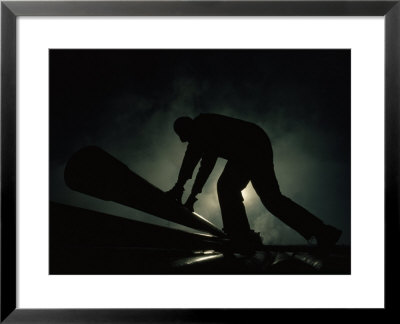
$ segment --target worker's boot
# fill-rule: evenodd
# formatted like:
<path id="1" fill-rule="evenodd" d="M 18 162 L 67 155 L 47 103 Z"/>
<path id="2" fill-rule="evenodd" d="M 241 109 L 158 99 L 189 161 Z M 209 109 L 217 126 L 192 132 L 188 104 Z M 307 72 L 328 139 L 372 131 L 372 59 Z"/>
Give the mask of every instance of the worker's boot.
<path id="1" fill-rule="evenodd" d="M 342 234 L 342 231 L 332 226 L 328 225 L 323 225 L 322 229 L 319 232 L 315 237 L 317 242 L 317 254 L 322 257 L 326 256 L 330 253 Z"/>
<path id="2" fill-rule="evenodd" d="M 262 239 L 259 233 L 250 230 L 250 231 L 243 233 L 232 233 L 227 235 L 231 239 L 232 247 L 234 252 L 248 256 L 254 255 L 258 248 L 262 247 Z"/>
<path id="3" fill-rule="evenodd" d="M 255 230 L 250 230 L 248 234 L 248 236 L 249 244 L 254 247 L 257 248 L 261 247 L 262 245 L 263 240 L 260 233 L 258 232 L 253 231 Z"/>

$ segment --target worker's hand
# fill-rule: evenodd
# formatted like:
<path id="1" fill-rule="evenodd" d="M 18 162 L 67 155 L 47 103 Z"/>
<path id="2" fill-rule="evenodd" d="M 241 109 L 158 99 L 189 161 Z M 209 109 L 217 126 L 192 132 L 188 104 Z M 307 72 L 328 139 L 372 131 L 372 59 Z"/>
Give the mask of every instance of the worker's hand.
<path id="1" fill-rule="evenodd" d="M 166 192 L 167 195 L 174 200 L 175 200 L 179 203 L 182 204 L 182 196 L 184 191 L 184 187 L 180 185 L 176 184 L 173 188 Z"/>
<path id="2" fill-rule="evenodd" d="M 194 211 L 194 207 L 193 206 L 194 204 L 197 200 L 196 195 L 191 194 L 188 198 L 184 205 L 184 207 L 185 207 L 192 212 Z"/>

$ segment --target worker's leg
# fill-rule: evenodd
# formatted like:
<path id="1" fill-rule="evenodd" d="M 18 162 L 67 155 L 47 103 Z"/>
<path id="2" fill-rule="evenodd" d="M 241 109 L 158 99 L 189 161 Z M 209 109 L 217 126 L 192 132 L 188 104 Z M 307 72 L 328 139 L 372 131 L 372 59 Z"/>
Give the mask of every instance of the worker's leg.
<path id="1" fill-rule="evenodd" d="M 241 166 L 228 161 L 223 172 L 220 177 L 217 184 L 217 189 L 223 222 L 224 230 L 228 235 L 233 236 L 248 235 L 250 228 L 243 202 L 243 198 L 241 191 L 246 187 L 249 182 L 249 177 Z"/>
<path id="2" fill-rule="evenodd" d="M 258 162 L 254 167 L 251 178 L 252 185 L 266 208 L 274 215 L 286 224 L 295 230 L 308 240 L 313 236 L 319 235 L 324 227 L 323 222 L 292 200 L 281 194 L 274 170 L 273 163 L 265 159 L 265 164 L 261 165 Z"/>

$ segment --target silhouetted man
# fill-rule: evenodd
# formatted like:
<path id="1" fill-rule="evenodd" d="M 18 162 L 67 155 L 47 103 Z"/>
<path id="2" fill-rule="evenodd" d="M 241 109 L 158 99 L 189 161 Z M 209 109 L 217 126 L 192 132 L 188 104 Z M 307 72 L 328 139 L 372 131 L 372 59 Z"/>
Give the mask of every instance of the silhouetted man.
<path id="1" fill-rule="evenodd" d="M 185 204 L 186 207 L 193 211 L 193 205 L 214 167 L 218 157 L 226 159 L 227 163 L 217 183 L 217 189 L 224 229 L 234 242 L 245 244 L 251 240 L 254 233 L 250 228 L 245 209 L 241 192 L 250 181 L 265 207 L 274 215 L 299 233 L 308 241 L 314 236 L 321 247 L 327 247 L 335 244 L 341 235 L 341 231 L 329 225 L 325 225 L 317 218 L 309 212 L 288 198 L 281 194 L 274 170 L 272 146 L 266 133 L 259 127 L 252 123 L 216 114 L 200 114 L 197 118 L 181 117 L 174 122 L 174 129 L 182 142 L 188 142 L 187 148 L 179 174 L 177 184 L 167 193 L 181 202 L 185 184 L 191 177 L 196 166 L 200 161 L 200 167 L 189 196 Z"/>

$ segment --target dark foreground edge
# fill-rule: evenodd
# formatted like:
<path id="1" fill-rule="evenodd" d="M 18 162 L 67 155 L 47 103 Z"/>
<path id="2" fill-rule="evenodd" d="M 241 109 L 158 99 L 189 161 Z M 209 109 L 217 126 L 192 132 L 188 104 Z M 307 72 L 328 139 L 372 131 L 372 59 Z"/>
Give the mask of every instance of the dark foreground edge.
<path id="1" fill-rule="evenodd" d="M 385 310 L 378 310 L 371 315 L 371 310 L 363 311 L 363 315 L 371 319 L 380 317 L 395 308 L 395 293 L 398 283 L 399 266 L 393 256 L 399 253 L 393 248 L 398 246 L 399 228 L 399 148 L 400 60 L 400 1 L 333 1 L 328 0 L 300 1 L 286 1 L 263 0 L 259 1 L 96 1 L 89 2 L 47 1 L 1 1 L 1 12 L 1 270 L 0 321 L 7 323 L 140 323 L 195 323 L 206 322 L 210 323 L 254 321 L 265 320 L 277 315 L 278 310 L 259 309 L 247 310 L 186 310 L 182 309 L 116 310 L 87 310 L 79 309 L 56 310 L 44 309 L 38 310 L 16 309 L 16 116 L 16 17 L 21 16 L 384 16 L 385 20 L 385 229 Z M 306 310 L 293 310 L 300 320 Z M 358 310 L 352 310 L 349 316 L 360 315 Z M 326 311 L 323 316 L 333 316 L 331 311 Z M 279 316 L 284 319 L 286 313 L 279 311 Z M 320 312 L 313 310 L 313 316 Z"/>

